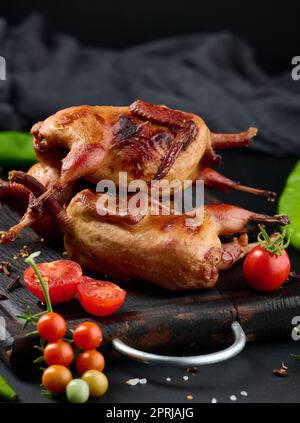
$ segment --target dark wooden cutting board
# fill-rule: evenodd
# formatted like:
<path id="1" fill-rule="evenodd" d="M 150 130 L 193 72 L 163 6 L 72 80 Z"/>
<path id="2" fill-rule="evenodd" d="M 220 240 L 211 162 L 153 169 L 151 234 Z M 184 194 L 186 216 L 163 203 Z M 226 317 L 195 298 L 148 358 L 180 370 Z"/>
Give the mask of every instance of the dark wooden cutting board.
<path id="1" fill-rule="evenodd" d="M 230 325 L 236 319 L 240 322 L 246 333 L 248 341 L 285 337 L 289 337 L 292 329 L 291 320 L 293 316 L 300 314 L 300 284 L 296 282 L 290 283 L 274 293 L 262 294 L 250 290 L 243 281 L 240 264 L 222 275 L 216 287 L 209 290 L 194 292 L 168 292 L 145 282 L 138 282 L 125 286 L 128 293 L 125 303 L 119 311 L 110 317 L 95 319 L 101 324 L 105 337 L 103 348 L 108 356 L 113 356 L 110 344 L 113 337 L 118 337 L 133 346 L 144 350 L 175 354 L 193 354 L 207 347 L 215 348 L 231 342 Z M 8 299 L 0 301 L 0 316 L 5 318 L 7 335 L 5 341 L 0 341 L 0 353 L 3 359 L 18 370 L 28 369 L 32 360 L 32 346 L 37 340 L 25 336 L 21 321 L 15 317 L 19 314 L 23 314 L 28 304 L 34 313 L 41 311 L 41 304 L 22 286 L 9 293 L 7 287 L 11 280 L 7 275 L 0 273 L 0 293 L 7 295 Z M 26 266 L 23 258 L 13 259 L 25 243 L 34 251 L 42 251 L 39 261 L 48 261 L 63 258 L 63 246 L 55 249 L 43 243 L 33 231 L 27 230 L 15 243 L 8 245 L 0 245 L 0 261 L 7 261 L 11 263 L 13 276 L 21 275 Z M 66 318 L 69 328 L 73 328 L 78 322 L 86 320 L 95 320 L 94 317 L 85 313 L 75 298 L 69 303 L 55 308 Z M 0 229 L 6 229 L 17 221 L 16 215 L 4 206 L 0 211 Z"/>

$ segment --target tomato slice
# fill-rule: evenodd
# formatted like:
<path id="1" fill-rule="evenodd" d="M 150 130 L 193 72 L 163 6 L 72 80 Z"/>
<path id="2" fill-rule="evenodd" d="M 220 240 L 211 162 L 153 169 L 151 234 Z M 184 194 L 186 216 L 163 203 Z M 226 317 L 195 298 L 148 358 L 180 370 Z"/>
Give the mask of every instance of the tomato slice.
<path id="1" fill-rule="evenodd" d="M 97 316 L 106 316 L 115 312 L 124 302 L 126 295 L 126 291 L 122 289 L 117 285 L 111 282 L 96 280 L 89 277 L 82 276 L 77 286 L 78 294 L 78 299 L 85 310 L 90 313 Z"/>
<path id="2" fill-rule="evenodd" d="M 49 293 L 52 304 L 56 304 L 71 300 L 77 292 L 77 286 L 79 278 L 82 276 L 82 270 L 80 265 L 73 261 L 69 260 L 59 260 L 47 263 L 38 263 L 37 266 L 43 278 L 47 280 L 49 288 Z M 26 287 L 38 298 L 43 301 L 45 301 L 42 289 L 37 277 L 34 272 L 33 268 L 29 267 L 25 271 L 23 276 Z"/>

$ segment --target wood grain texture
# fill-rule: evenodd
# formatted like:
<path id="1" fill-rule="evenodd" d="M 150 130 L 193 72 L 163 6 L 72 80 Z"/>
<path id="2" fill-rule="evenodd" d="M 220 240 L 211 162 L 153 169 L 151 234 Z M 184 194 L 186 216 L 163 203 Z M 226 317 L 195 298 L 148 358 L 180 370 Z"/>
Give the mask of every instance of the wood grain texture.
<path id="1" fill-rule="evenodd" d="M 273 339 L 274 338 L 287 338 L 291 336 L 291 332 L 293 327 L 291 321 L 294 316 L 300 315 L 300 286 L 299 282 L 288 282 L 281 288 L 275 291 L 266 293 L 258 292 L 253 290 L 243 283 L 241 264 L 239 264 L 231 271 L 225 274 L 218 283 L 218 288 L 223 297 L 230 300 L 234 306 L 237 312 L 238 318 L 247 336 L 248 341 Z"/>

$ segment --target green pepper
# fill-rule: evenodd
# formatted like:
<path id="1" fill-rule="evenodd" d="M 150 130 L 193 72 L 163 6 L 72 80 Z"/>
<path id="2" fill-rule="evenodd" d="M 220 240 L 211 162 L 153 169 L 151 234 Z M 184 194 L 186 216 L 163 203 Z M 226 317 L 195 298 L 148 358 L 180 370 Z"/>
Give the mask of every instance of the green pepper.
<path id="1" fill-rule="evenodd" d="M 16 392 L 15 391 L 8 383 L 1 374 L 0 377 L 0 397 L 6 400 L 12 401 L 16 400 L 17 396 Z"/>
<path id="2" fill-rule="evenodd" d="M 29 165 L 36 162 L 36 158 L 35 153 L 33 148 L 32 137 L 29 133 L 16 131 L 0 131 L 0 165 L 8 167 L 15 166 L 19 166 L 21 167 Z"/>
<path id="3" fill-rule="evenodd" d="M 291 245 L 300 250 L 300 161 L 298 161 L 296 165 L 290 174 L 288 178 L 284 189 L 279 199 L 278 212 L 283 214 L 287 214 L 291 220 L 291 224 L 286 227 L 287 231 L 291 238 L 290 239 Z"/>

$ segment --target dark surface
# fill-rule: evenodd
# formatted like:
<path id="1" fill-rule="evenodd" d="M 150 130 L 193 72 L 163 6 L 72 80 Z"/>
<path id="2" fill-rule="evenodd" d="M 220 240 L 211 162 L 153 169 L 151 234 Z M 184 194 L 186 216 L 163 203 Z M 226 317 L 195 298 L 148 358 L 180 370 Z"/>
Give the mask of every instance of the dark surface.
<path id="1" fill-rule="evenodd" d="M 189 355 L 201 350 L 202 346 L 214 347 L 228 343 L 232 340 L 230 329 L 232 322 L 237 319 L 244 328 L 248 341 L 271 339 L 290 336 L 289 323 L 300 307 L 300 285 L 296 282 L 286 285 L 283 289 L 267 294 L 258 293 L 248 287 L 243 280 L 241 262 L 228 272 L 221 272 L 218 284 L 212 289 L 195 292 L 169 292 L 150 284 L 138 282 L 125 285 L 127 292 L 125 304 L 112 316 L 94 320 L 102 324 L 105 341 L 102 348 L 108 358 L 112 355 L 111 341 L 115 336 L 130 345 L 141 350 L 161 352 L 165 354 L 175 352 Z M 42 310 L 35 297 L 24 287 L 20 287 L 9 294 L 8 299 L 0 302 L 0 316 L 6 317 L 7 341 L 0 344 L 0 354 L 18 371 L 31 371 L 30 366 L 34 358 L 33 341 L 24 334 L 21 324 L 14 316 L 23 314 L 28 304 L 34 314 Z M 42 250 L 42 255 L 38 261 L 50 261 L 62 258 L 63 247 L 52 247 L 40 242 L 40 237 L 31 231 L 27 231 L 14 242 L 0 247 L 0 261 L 7 260 L 11 261 L 13 276 L 22 276 L 26 265 L 22 259 L 14 260 L 25 242 L 32 251 Z M 79 322 L 91 318 L 74 300 L 56 309 L 62 313 L 66 320 L 70 329 L 74 329 Z M 241 159 L 244 166 L 250 166 L 255 157 L 247 151 L 242 155 L 233 151 L 226 154 L 224 158 L 224 173 L 236 177 Z M 241 205 L 245 207 L 243 200 L 250 201 L 248 208 L 254 211 L 276 214 L 275 205 L 269 205 L 263 200 L 244 195 L 236 196 L 230 194 L 224 197 L 226 202 L 234 204 L 241 200 Z M 7 208 L 2 208 L 0 214 L 0 225 L 1 229 L 11 226 L 17 221 L 17 216 Z M 257 156 L 254 163 L 258 170 L 263 164 L 268 167 L 272 163 L 278 167 L 279 159 L 268 159 Z M 5 274 L 0 274 L 0 293 L 7 295 L 6 287 L 10 280 Z M 273 181 L 264 186 L 276 191 L 280 191 Z M 234 172 L 227 170 L 229 164 L 234 165 Z"/>
<path id="2" fill-rule="evenodd" d="M 254 402 L 300 402 L 300 362 L 290 358 L 290 353 L 300 353 L 300 343 L 292 341 L 277 342 L 249 344 L 239 356 L 224 363 L 200 368 L 199 373 L 194 376 L 180 369 L 153 367 L 124 360 L 112 363 L 105 369 L 110 381 L 110 388 L 106 395 L 98 402 L 129 402 L 134 403 L 147 402 L 151 403 L 158 402 L 172 402 L 176 403 L 185 402 L 192 406 L 192 402 L 210 402 L 212 398 L 216 398 L 220 402 L 231 402 L 229 396 L 236 395 L 239 403 Z M 11 383 L 17 391 L 22 402 L 49 402 L 50 400 L 41 396 L 38 381 L 26 382 L 17 378 L 0 362 L 0 371 Z M 283 360 L 289 367 L 289 376 L 285 378 L 276 377 L 272 375 L 273 369 L 281 366 Z M 147 385 L 139 385 L 132 387 L 125 384 L 126 379 L 137 378 L 147 378 Z M 186 395 L 193 394 L 194 401 L 186 401 Z M 243 398 L 240 394 L 244 389 L 249 395 Z M 188 381 L 183 380 L 184 375 L 190 376 Z M 171 382 L 166 381 L 167 376 L 171 378 Z"/>
<path id="3" fill-rule="evenodd" d="M 107 373 L 111 381 L 111 388 L 103 401 L 119 402 L 160 401 L 172 401 L 177 402 L 185 400 L 186 395 L 192 394 L 196 401 L 209 402 L 213 396 L 222 401 L 229 401 L 229 395 L 236 394 L 245 389 L 249 395 L 246 399 L 238 395 L 239 401 L 265 402 L 297 402 L 300 385 L 300 363 L 291 359 L 288 354 L 300 352 L 300 345 L 293 341 L 288 340 L 280 342 L 249 344 L 240 356 L 225 363 L 204 368 L 195 376 L 189 375 L 189 381 L 185 381 L 181 378 L 186 374 L 183 370 L 171 369 L 151 368 L 125 360 L 112 362 L 107 369 Z M 237 178 L 246 183 L 263 186 L 271 189 L 280 192 L 285 180 L 295 161 L 291 159 L 278 159 L 256 155 L 250 152 L 226 152 L 223 166 L 224 172 L 229 176 Z M 18 389 L 21 400 L 29 402 L 44 400 L 39 395 L 38 383 L 17 382 L 14 375 L 5 368 L 0 369 Z M 271 213 L 275 211 L 275 205 L 266 204 L 263 200 L 241 194 L 230 196 L 230 201 L 261 212 L 265 211 Z M 280 366 L 282 361 L 288 362 L 290 366 L 290 376 L 286 378 L 278 378 L 272 375 L 272 369 Z M 148 384 L 144 386 L 130 387 L 123 383 L 126 379 L 148 377 Z M 299 271 L 299 254 L 292 252 L 297 271 Z M 172 377 L 172 383 L 166 383 L 165 377 Z"/>
<path id="4" fill-rule="evenodd" d="M 125 285 L 127 293 L 125 304 L 115 313 L 107 318 L 97 318 L 86 313 L 75 299 L 69 303 L 54 308 L 65 317 L 69 329 L 74 329 L 82 321 L 90 320 L 100 324 L 104 334 L 104 341 L 101 348 L 107 359 L 117 358 L 111 347 L 112 338 L 118 338 L 137 349 L 166 354 L 179 354 L 192 355 L 198 352 L 203 352 L 203 348 L 220 348 L 234 341 L 229 328 L 234 320 L 238 320 L 243 328 L 249 343 L 260 340 L 286 339 L 290 337 L 290 321 L 300 310 L 300 283 L 295 281 L 287 284 L 281 289 L 270 293 L 260 293 L 249 288 L 244 282 L 242 272 L 242 262 L 226 272 L 221 272 L 218 283 L 214 288 L 203 291 L 169 292 L 141 281 Z M 32 363 L 39 354 L 33 347 L 37 343 L 37 339 L 28 338 L 22 328 L 22 322 L 16 320 L 15 316 L 23 314 L 28 304 L 35 314 L 43 310 L 37 305 L 37 299 L 24 287 L 20 287 L 9 294 L 6 288 L 10 280 L 3 273 L 0 277 L 0 293 L 8 295 L 7 299 L 0 302 L 0 315 L 6 319 L 7 338 L 6 342 L 0 342 L 0 354 L 17 373 L 31 372 L 37 369 Z M 0 248 L 0 261 L 7 259 L 12 263 L 14 276 L 22 275 L 26 265 L 23 260 L 10 260 L 16 254 L 24 241 L 33 251 L 42 250 L 42 255 L 39 260 L 46 262 L 62 258 L 61 251 L 31 240 L 30 233 L 24 233 L 18 241 Z M 0 216 L 0 227 L 3 227 L 4 213 L 8 209 L 2 209 Z M 104 276 L 97 275 L 101 280 Z M 7 221 L 11 215 L 7 214 Z"/>

